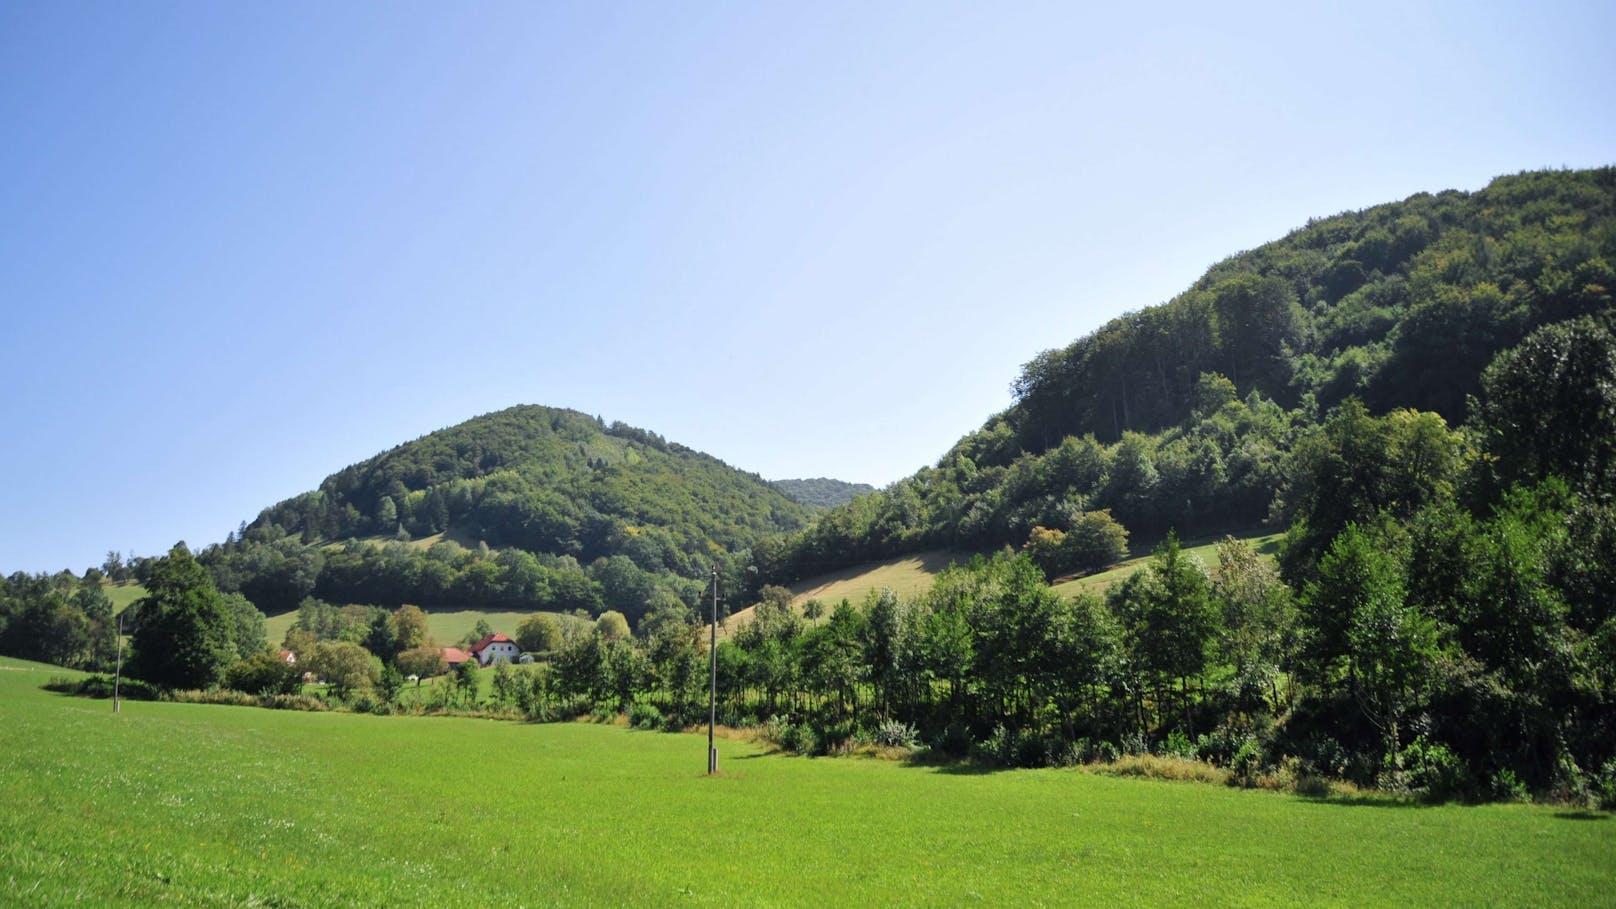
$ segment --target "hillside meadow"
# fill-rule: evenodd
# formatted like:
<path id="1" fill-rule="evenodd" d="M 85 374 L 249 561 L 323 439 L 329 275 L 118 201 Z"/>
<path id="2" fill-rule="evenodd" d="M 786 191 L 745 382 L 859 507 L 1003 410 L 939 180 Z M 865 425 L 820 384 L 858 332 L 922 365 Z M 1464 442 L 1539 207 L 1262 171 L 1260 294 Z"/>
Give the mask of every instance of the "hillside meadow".
<path id="1" fill-rule="evenodd" d="M 0 898 L 0 905 L 353 906 L 819 905 L 830 899 L 845 905 L 1611 905 L 1616 881 L 1616 823 L 1609 815 L 1521 805 L 1419 807 L 1400 803 L 1321 801 L 1213 786 L 1107 778 L 1075 770 L 979 772 L 885 761 L 780 757 L 739 742 L 719 741 L 721 776 L 705 777 L 705 739 L 578 723 L 535 725 L 479 720 L 294 713 L 244 708 L 129 701 L 116 716 L 108 703 L 46 693 L 37 687 L 61 669 L 0 659 Z"/>

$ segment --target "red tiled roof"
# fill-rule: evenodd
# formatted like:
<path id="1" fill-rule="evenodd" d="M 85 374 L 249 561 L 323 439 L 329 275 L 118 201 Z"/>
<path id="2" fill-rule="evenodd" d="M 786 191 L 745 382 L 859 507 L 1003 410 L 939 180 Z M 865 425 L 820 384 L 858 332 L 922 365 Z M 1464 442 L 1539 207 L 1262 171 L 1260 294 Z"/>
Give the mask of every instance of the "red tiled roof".
<path id="1" fill-rule="evenodd" d="M 447 647 L 443 649 L 443 656 L 446 663 L 453 664 L 464 662 L 469 658 L 468 653 L 458 648 L 451 647 Z"/>
<path id="2" fill-rule="evenodd" d="M 486 636 L 473 646 L 470 649 L 469 653 L 480 655 L 483 650 L 492 643 L 516 643 L 505 634 L 497 632 Z"/>

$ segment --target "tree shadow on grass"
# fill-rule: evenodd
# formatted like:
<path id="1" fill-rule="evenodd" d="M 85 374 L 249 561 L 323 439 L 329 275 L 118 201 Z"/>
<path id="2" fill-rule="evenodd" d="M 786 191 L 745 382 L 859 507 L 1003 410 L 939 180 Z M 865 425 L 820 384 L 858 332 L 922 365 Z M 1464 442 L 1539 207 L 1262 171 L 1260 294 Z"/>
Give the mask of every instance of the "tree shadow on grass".
<path id="1" fill-rule="evenodd" d="M 904 759 L 902 763 L 907 767 L 924 770 L 946 775 L 965 776 L 989 775 L 1008 768 L 1000 767 L 969 759 L 949 756 L 927 751 L 920 751 Z"/>
<path id="2" fill-rule="evenodd" d="M 1565 820 L 1588 821 L 1607 821 L 1611 819 L 1612 815 L 1608 813 L 1586 810 L 1569 810 L 1554 813 L 1554 817 Z"/>

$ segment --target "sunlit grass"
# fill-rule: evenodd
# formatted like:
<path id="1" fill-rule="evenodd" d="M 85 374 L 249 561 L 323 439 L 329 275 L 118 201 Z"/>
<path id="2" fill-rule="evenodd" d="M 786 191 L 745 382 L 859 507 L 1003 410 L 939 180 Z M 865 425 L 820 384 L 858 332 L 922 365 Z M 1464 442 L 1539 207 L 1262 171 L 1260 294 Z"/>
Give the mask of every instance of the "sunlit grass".
<path id="1" fill-rule="evenodd" d="M 146 589 L 137 583 L 130 582 L 121 584 L 104 584 L 103 590 L 112 604 L 114 614 L 120 613 L 134 602 L 146 596 Z"/>
<path id="2" fill-rule="evenodd" d="M 1147 563 L 1156 544 L 1135 546 L 1128 559 L 1102 572 L 1057 583 L 1052 587 L 1056 592 L 1069 597 L 1083 593 L 1102 594 L 1113 585 L 1125 579 Z M 1207 569 L 1214 570 L 1217 566 L 1216 544 L 1227 536 L 1221 534 L 1214 537 L 1196 538 L 1183 541 L 1182 553 L 1198 559 Z M 1270 561 L 1277 557 L 1278 542 L 1284 537 L 1283 532 L 1255 531 L 1232 535 L 1255 548 Z"/>
<path id="3" fill-rule="evenodd" d="M 1608 905 L 1616 882 L 1616 824 L 1606 815 L 1575 815 L 1535 806 L 1431 807 L 1324 801 L 1203 784 L 1118 779 L 1069 770 L 963 773 L 886 761 L 773 756 L 743 742 L 720 740 L 721 777 L 705 778 L 705 738 L 585 724 L 532 725 L 479 720 L 294 713 L 245 708 L 131 702 L 116 716 L 108 704 L 38 691 L 54 670 L 6 660 L 0 678 L 0 905 L 373 906 L 708 905 Z"/>

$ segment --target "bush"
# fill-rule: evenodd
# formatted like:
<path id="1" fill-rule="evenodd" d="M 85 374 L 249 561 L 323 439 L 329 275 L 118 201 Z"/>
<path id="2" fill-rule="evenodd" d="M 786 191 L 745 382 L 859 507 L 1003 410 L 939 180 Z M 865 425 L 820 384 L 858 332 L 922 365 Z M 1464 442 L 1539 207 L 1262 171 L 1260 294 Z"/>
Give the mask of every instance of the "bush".
<path id="1" fill-rule="evenodd" d="M 1230 783 L 1247 787 L 1256 785 L 1265 764 L 1263 750 L 1259 741 L 1255 738 L 1249 738 L 1241 746 L 1229 761 Z"/>
<path id="2" fill-rule="evenodd" d="M 895 720 L 881 723 L 874 731 L 872 735 L 873 744 L 886 747 L 899 747 L 912 748 L 918 743 L 918 731 L 912 726 Z"/>
<path id="3" fill-rule="evenodd" d="M 1596 807 L 1606 810 L 1616 810 L 1616 756 L 1605 762 L 1591 789 L 1592 800 Z"/>
<path id="4" fill-rule="evenodd" d="M 274 653 L 265 651 L 234 663 L 224 673 L 224 687 L 255 695 L 292 694 L 301 688 L 302 673 L 294 666 L 287 663 Z"/>
<path id="5" fill-rule="evenodd" d="M 1461 759 L 1444 745 L 1418 737 L 1394 759 L 1388 754 L 1382 775 L 1382 788 L 1397 792 L 1403 792 L 1430 800 L 1441 800 L 1465 795 L 1471 791 L 1471 781 L 1468 770 Z"/>
<path id="6" fill-rule="evenodd" d="M 1162 756 L 1146 754 L 1120 756 L 1116 761 L 1096 767 L 1097 771 L 1106 775 L 1125 776 L 1166 780 L 1223 783 L 1230 782 L 1231 774 L 1204 762 L 1171 756 Z"/>
<path id="7" fill-rule="evenodd" d="M 945 727 L 937 736 L 932 743 L 932 747 L 945 754 L 956 757 L 963 757 L 971 753 L 974 744 L 969 728 L 963 723 L 954 722 Z"/>
<path id="8" fill-rule="evenodd" d="M 1196 746 L 1185 733 L 1176 730 L 1170 733 L 1158 749 L 1159 755 L 1175 757 L 1192 761 L 1198 757 Z"/>
<path id="9" fill-rule="evenodd" d="M 1062 741 L 1055 739 L 1047 739 L 1016 729 L 1009 729 L 1000 723 L 977 749 L 978 755 L 986 760 L 1010 767 L 1036 768 L 1050 765 L 1051 755 L 1058 755 L 1064 750 Z"/>
<path id="10" fill-rule="evenodd" d="M 1120 753 L 1127 755 L 1142 755 L 1150 753 L 1149 741 L 1145 734 L 1141 732 L 1125 733 L 1118 742 Z"/>
<path id="11" fill-rule="evenodd" d="M 115 678 L 99 675 L 92 675 L 76 680 L 63 677 L 52 677 L 41 687 L 46 690 L 78 696 L 110 700 L 114 694 Z M 161 692 L 156 686 L 142 680 L 123 678 L 119 694 L 122 699 L 152 701 L 160 699 Z"/>
<path id="12" fill-rule="evenodd" d="M 1489 784 L 1489 795 L 1493 800 L 1511 802 L 1523 802 L 1530 801 L 1530 794 L 1526 786 L 1510 768 L 1503 768 L 1494 775 Z"/>
<path id="13" fill-rule="evenodd" d="M 665 720 L 663 713 L 655 704 L 643 699 L 637 699 L 631 705 L 629 711 L 629 724 L 635 728 L 654 729 L 659 729 L 664 726 Z"/>
<path id="14" fill-rule="evenodd" d="M 781 728 L 779 743 L 782 748 L 800 754 L 808 755 L 822 753 L 822 744 L 819 734 L 807 722 L 799 724 L 786 724 Z"/>

